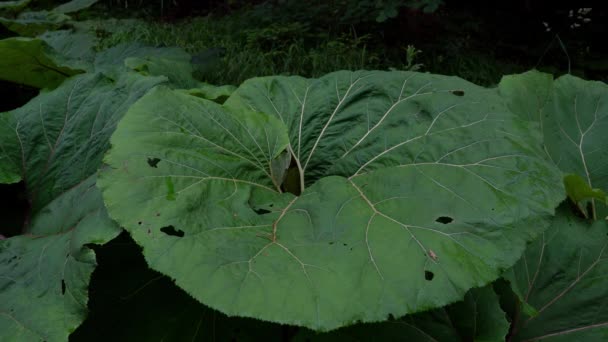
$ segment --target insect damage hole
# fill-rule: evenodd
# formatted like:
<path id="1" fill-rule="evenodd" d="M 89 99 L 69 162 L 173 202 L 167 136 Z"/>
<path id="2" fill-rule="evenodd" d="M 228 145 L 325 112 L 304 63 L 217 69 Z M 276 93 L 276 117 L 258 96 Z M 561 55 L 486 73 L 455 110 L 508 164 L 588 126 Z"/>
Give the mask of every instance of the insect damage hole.
<path id="1" fill-rule="evenodd" d="M 157 164 L 161 161 L 159 158 L 147 158 L 147 162 L 150 167 L 157 168 Z"/>
<path id="2" fill-rule="evenodd" d="M 271 211 L 261 208 L 256 208 L 258 209 L 253 209 L 256 214 L 261 215 L 267 214 L 271 212 Z"/>
<path id="3" fill-rule="evenodd" d="M 62 279 L 61 282 L 61 289 L 62 295 L 64 295 L 66 290 L 66 287 L 64 279 Z"/>
<path id="4" fill-rule="evenodd" d="M 168 226 L 160 228 L 160 231 L 170 236 L 182 237 L 186 234 L 181 230 L 176 230 L 174 226 L 170 225 L 171 226 Z"/>
<path id="5" fill-rule="evenodd" d="M 438 217 L 435 221 L 443 224 L 447 224 L 453 222 L 453 218 L 446 216 L 440 216 L 442 217 Z"/>
<path id="6" fill-rule="evenodd" d="M 453 95 L 460 96 L 464 96 L 465 94 L 466 93 L 462 90 L 454 90 L 450 91 Z"/>
<path id="7" fill-rule="evenodd" d="M 430 271 L 426 270 L 425 271 L 425 280 L 430 281 L 434 278 L 434 273 Z"/>

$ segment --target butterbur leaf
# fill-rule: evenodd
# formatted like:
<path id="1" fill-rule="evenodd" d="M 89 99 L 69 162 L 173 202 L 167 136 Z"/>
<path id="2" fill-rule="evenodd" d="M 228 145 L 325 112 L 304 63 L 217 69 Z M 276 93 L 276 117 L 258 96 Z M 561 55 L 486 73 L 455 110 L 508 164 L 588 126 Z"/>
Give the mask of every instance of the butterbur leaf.
<path id="1" fill-rule="evenodd" d="M 336 72 L 315 80 L 296 77 L 266 77 L 246 81 L 222 105 L 165 88 L 156 88 L 131 107 L 111 139 L 112 148 L 104 160 L 109 165 L 98 181 L 110 216 L 126 228 L 143 248 L 147 262 L 201 302 L 226 313 L 323 330 L 334 329 L 357 321 L 372 322 L 434 308 L 460 300 L 470 288 L 485 285 L 518 260 L 526 244 L 544 229 L 546 217 L 563 197 L 560 173 L 543 159 L 538 135 L 505 108 L 495 90 L 481 88 L 458 78 L 407 72 Z M 283 185 L 270 171 L 286 150 L 292 156 Z M 148 164 L 149 158 L 159 159 L 154 168 Z M 295 175 L 295 186 L 288 182 Z"/>
<path id="2" fill-rule="evenodd" d="M 586 81 L 573 76 L 565 75 L 555 81 L 553 94 L 543 112 L 545 116 L 544 131 L 545 143 L 552 158 L 564 173 L 581 175 L 590 188 L 608 189 L 608 166 L 606 162 L 608 155 L 608 146 L 605 133 L 608 127 L 608 86 L 600 82 Z M 608 215 L 608 208 L 603 205 L 594 206 L 594 216 L 601 217 Z"/>
<path id="3" fill-rule="evenodd" d="M 5 165 L 12 165 L 8 172 L 18 172 L 24 183 L 29 209 L 23 230 L 26 234 L 0 241 L 0 325 L 0 341 L 65 341 L 70 333 L 82 322 L 86 314 L 88 281 L 95 266 L 95 255 L 88 245 L 105 243 L 118 234 L 119 228 L 107 215 L 99 191 L 95 186 L 97 173 L 103 154 L 109 146 L 109 138 L 117 123 L 130 105 L 151 88 L 167 79 L 144 77 L 134 74 L 125 74 L 120 80 L 111 80 L 100 74 L 85 74 L 73 77 L 52 91 L 45 91 L 21 108 L 0 115 L 0 160 L 4 161 L 0 168 L 0 181 L 5 173 Z"/>
<path id="4" fill-rule="evenodd" d="M 608 128 L 608 87 L 605 83 L 584 80 L 567 74 L 550 83 L 551 76 L 532 71 L 521 75 L 513 75 L 503 78 L 499 87 L 501 93 L 507 100 L 514 111 L 538 123 L 542 133 L 546 155 L 567 175 L 571 174 L 580 175 L 590 189 L 608 189 L 608 168 L 606 162 L 608 155 L 608 144 L 606 144 L 605 133 Z M 608 216 L 608 208 L 602 205 L 597 206 L 592 198 L 592 210 L 595 218 Z"/>
<path id="5" fill-rule="evenodd" d="M 103 51 L 97 54 L 95 60 L 95 71 L 103 73 L 112 78 L 117 78 L 125 72 L 136 72 L 146 76 L 166 76 L 172 85 L 179 87 L 191 88 L 197 86 L 199 83 L 192 78 L 192 67 L 189 65 L 190 55 L 180 48 L 172 47 L 157 48 L 146 46 L 139 44 L 130 44 L 124 43 Z"/>
<path id="6" fill-rule="evenodd" d="M 6 1 L 0 2 L 0 15 L 4 16 L 14 14 L 19 12 L 25 8 L 32 0 L 15 0 L 13 1 Z"/>
<path id="7" fill-rule="evenodd" d="M 98 2 L 98 0 L 73 0 L 62 4 L 53 9 L 54 12 L 63 13 L 65 14 L 70 13 L 77 12 L 79 11 L 87 8 Z"/>
<path id="8" fill-rule="evenodd" d="M 95 57 L 95 53 L 94 49 L 98 41 L 97 37 L 87 33 L 76 32 L 71 30 L 48 31 L 37 37 L 44 41 L 54 49 L 58 55 L 58 61 L 70 67 L 88 71 L 93 71 L 93 64 Z"/>
<path id="9" fill-rule="evenodd" d="M 0 24 L 4 25 L 6 28 L 22 36 L 29 37 L 34 37 L 50 30 L 58 29 L 67 24 L 70 19 L 70 17 L 62 13 L 51 11 L 38 11 L 36 12 L 26 12 L 20 13 L 15 19 L 7 18 L 0 18 Z"/>
<path id="10" fill-rule="evenodd" d="M 84 71 L 71 67 L 63 62 L 60 55 L 43 41 L 39 39 L 24 38 L 18 37 L 0 40 L 0 79 L 39 88 L 55 88 L 67 78 Z"/>
<path id="11" fill-rule="evenodd" d="M 486 287 L 472 289 L 465 295 L 464 300 L 447 306 L 443 308 L 406 316 L 402 318 L 381 323 L 367 324 L 360 324 L 327 333 L 315 333 L 309 330 L 303 330 L 295 337 L 293 341 L 309 341 L 313 342 L 330 341 L 397 341 L 446 342 L 468 341 L 485 342 L 503 342 L 509 330 L 509 324 L 504 313 L 500 307 L 498 298 L 491 285 Z"/>
<path id="12" fill-rule="evenodd" d="M 22 107 L 4 115 L 6 125 L 3 130 L 7 135 L 3 137 L 3 148 L 0 152 L 0 156 L 23 168 L 28 194 L 31 199 L 32 211 L 35 213 L 59 194 L 81 182 L 96 172 L 99 167 L 103 154 L 109 146 L 109 138 L 118 122 L 129 106 L 151 88 L 165 80 L 164 78 L 148 78 L 128 73 L 118 83 L 99 74 L 85 74 L 70 79 L 53 91 L 43 92 Z"/>
<path id="13" fill-rule="evenodd" d="M 119 233 L 119 229 L 108 217 L 103 206 L 100 193 L 95 187 L 95 177 L 92 176 L 73 188 L 60 195 L 41 210 L 30 227 L 31 234 L 14 237 L 0 241 L 0 313 L 0 340 L 9 342 L 14 341 L 65 341 L 70 333 L 80 325 L 87 313 L 88 281 L 96 263 L 94 252 L 85 245 L 104 243 L 110 240 Z"/>
<path id="14" fill-rule="evenodd" d="M 524 312 L 517 314 L 515 318 L 512 341 L 602 341 L 608 337 L 608 308 L 606 304 L 608 289 L 605 279 L 608 269 L 606 256 L 608 225 L 603 219 L 592 223 L 579 219 L 570 214 L 569 210 L 564 206 L 559 210 L 550 227 L 539 239 L 531 244 L 522 258 L 507 275 L 513 287 L 521 294 L 524 301 L 536 309 L 537 314 L 531 317 Z"/>

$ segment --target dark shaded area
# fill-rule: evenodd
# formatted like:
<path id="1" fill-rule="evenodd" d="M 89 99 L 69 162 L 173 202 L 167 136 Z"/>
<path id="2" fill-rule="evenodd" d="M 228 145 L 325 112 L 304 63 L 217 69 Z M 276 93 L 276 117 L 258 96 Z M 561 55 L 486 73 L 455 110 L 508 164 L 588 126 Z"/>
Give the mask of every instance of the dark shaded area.
<path id="1" fill-rule="evenodd" d="M 159 158 L 149 158 L 148 157 L 147 162 L 150 167 L 157 168 L 157 164 L 161 161 Z"/>
<path id="2" fill-rule="evenodd" d="M 70 337 L 71 342 L 84 341 L 88 342 L 101 341 L 254 341 L 281 341 L 286 329 L 290 334 L 294 328 L 245 318 L 234 317 L 230 318 L 201 304 L 176 286 L 172 280 L 148 268 L 140 249 L 125 231 L 120 236 L 103 246 L 94 248 L 97 257 L 98 265 L 93 273 L 89 290 L 89 314 L 86 320 Z"/>
<path id="3" fill-rule="evenodd" d="M 435 221 L 439 223 L 446 224 L 448 224 L 452 222 L 453 220 L 451 217 L 443 216 L 439 217 L 438 217 Z"/>
<path id="4" fill-rule="evenodd" d="M 174 226 L 168 226 L 160 228 L 160 231 L 170 236 L 183 237 L 184 237 L 185 233 L 181 230 L 177 229 L 177 231 Z"/>
<path id="5" fill-rule="evenodd" d="M 0 221 L 0 234 L 6 237 L 20 235 L 28 218 L 29 204 L 26 191 L 25 184 L 23 181 L 12 184 L 0 184 L 0 217 L 2 218 Z"/>
<path id="6" fill-rule="evenodd" d="M 5 81 L 0 80 L 0 92 L 2 95 L 2 101 L 0 101 L 0 112 L 4 112 L 18 108 L 24 105 L 33 98 L 38 95 L 39 89 L 23 85 L 16 84 L 11 82 Z"/>
<path id="7" fill-rule="evenodd" d="M 262 208 L 257 208 L 259 209 L 254 209 L 254 212 L 259 215 L 262 215 L 270 213 L 270 211 Z"/>
<path id="8" fill-rule="evenodd" d="M 283 182 L 281 185 L 281 190 L 284 192 L 288 192 L 298 196 L 301 194 L 301 190 L 300 179 L 301 176 L 298 168 L 296 159 L 292 156 L 289 167 L 288 168 Z"/>
<path id="9" fill-rule="evenodd" d="M 430 271 L 426 270 L 425 271 L 425 275 L 424 273 L 425 279 L 425 280 L 429 281 L 433 280 L 434 276 L 434 273 Z"/>

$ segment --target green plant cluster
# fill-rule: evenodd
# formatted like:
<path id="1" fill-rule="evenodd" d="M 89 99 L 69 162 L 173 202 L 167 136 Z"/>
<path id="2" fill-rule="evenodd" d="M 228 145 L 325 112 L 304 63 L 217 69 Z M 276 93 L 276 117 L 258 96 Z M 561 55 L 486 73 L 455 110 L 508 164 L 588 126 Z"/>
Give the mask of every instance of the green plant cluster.
<path id="1" fill-rule="evenodd" d="M 504 76 L 496 87 L 483 87 L 457 77 L 400 70 L 341 70 L 313 77 L 277 75 L 250 78 L 237 85 L 216 86 L 197 79 L 209 60 L 228 52 L 219 50 L 193 54 L 177 47 L 154 47 L 133 43 L 103 45 L 104 38 L 94 34 L 104 23 L 66 21 L 62 30 L 0 40 L 0 79 L 40 89 L 40 93 L 21 107 L 0 114 L 0 185 L 21 188 L 28 207 L 22 220 L 0 220 L 1 225 L 22 221 L 21 234 L 0 235 L 0 341 L 75 341 L 142 340 L 187 341 L 227 340 L 340 341 L 396 340 L 401 341 L 603 341 L 608 335 L 607 281 L 608 213 L 608 147 L 604 134 L 608 124 L 608 85 L 565 75 L 558 78 L 536 71 Z M 252 45 L 279 44 L 271 35 L 300 27 L 296 26 L 246 34 Z M 18 15 L 27 9 L 18 1 L 0 8 L 0 15 Z M 413 69 L 417 49 L 408 47 L 408 66 Z M 78 0 L 61 6 L 85 6 Z"/>

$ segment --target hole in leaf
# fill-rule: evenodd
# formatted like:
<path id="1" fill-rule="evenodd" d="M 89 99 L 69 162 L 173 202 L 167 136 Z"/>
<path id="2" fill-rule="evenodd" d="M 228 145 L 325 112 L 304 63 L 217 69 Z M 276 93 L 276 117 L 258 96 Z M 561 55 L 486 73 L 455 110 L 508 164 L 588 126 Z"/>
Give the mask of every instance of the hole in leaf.
<path id="1" fill-rule="evenodd" d="M 265 209 L 259 208 L 258 209 L 254 209 L 254 212 L 259 215 L 262 215 L 270 213 L 270 211 Z"/>
<path id="2" fill-rule="evenodd" d="M 454 90 L 450 92 L 453 93 L 451 94 L 458 96 L 464 96 L 465 92 L 462 90 Z"/>
<path id="3" fill-rule="evenodd" d="M 139 220 L 138 225 L 141 225 L 142 223 L 142 221 L 140 221 Z"/>
<path id="4" fill-rule="evenodd" d="M 159 158 L 149 158 L 148 157 L 147 162 L 150 167 L 157 168 L 157 164 L 161 161 L 160 160 Z"/>
<path id="5" fill-rule="evenodd" d="M 292 156 L 289 167 L 286 172 L 285 177 L 281 186 L 281 190 L 284 192 L 288 192 L 298 196 L 301 194 L 301 190 L 300 179 L 301 176 L 299 170 L 296 159 Z"/>
<path id="6" fill-rule="evenodd" d="M 65 293 L 66 287 L 64 279 L 62 279 L 61 282 L 61 287 L 62 295 L 66 294 Z"/>
<path id="7" fill-rule="evenodd" d="M 23 225 L 27 225 L 30 220 L 30 206 L 28 198 L 28 193 L 26 189 L 25 182 L 21 181 L 13 184 L 0 184 L 0 217 L 2 217 L 2 222 L 0 225 L 0 240 L 6 239 L 15 236 L 22 234 Z M 4 163 L 4 161 L 0 161 L 0 163 Z"/>
<path id="8" fill-rule="evenodd" d="M 442 216 L 438 218 L 434 221 L 444 224 L 447 224 L 452 222 L 454 220 L 450 217 L 444 216 Z"/>
<path id="9" fill-rule="evenodd" d="M 347 246 L 348 244 L 347 243 L 343 243 L 343 246 Z"/>
<path id="10" fill-rule="evenodd" d="M 425 280 L 430 281 L 434 278 L 434 273 L 430 271 L 425 270 Z"/>
<path id="11" fill-rule="evenodd" d="M 182 237 L 186 234 L 181 230 L 176 230 L 174 226 L 170 225 L 170 226 L 163 227 L 159 230 L 162 232 L 170 236 L 173 236 Z"/>

